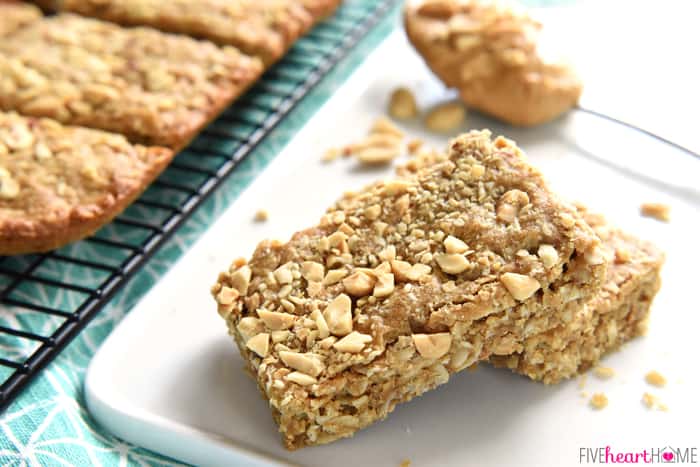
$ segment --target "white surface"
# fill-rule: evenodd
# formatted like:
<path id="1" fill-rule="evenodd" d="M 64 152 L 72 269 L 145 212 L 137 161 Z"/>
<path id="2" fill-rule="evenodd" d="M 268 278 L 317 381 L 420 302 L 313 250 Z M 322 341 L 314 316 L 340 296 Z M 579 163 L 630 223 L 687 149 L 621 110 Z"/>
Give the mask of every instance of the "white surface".
<path id="1" fill-rule="evenodd" d="M 319 160 L 325 149 L 358 139 L 382 111 L 387 94 L 397 85 L 407 85 L 418 92 L 422 106 L 445 97 L 445 93 L 405 43 L 401 34 L 394 35 L 381 46 L 252 185 L 135 308 L 107 340 L 94 359 L 86 377 L 86 400 L 97 420 L 120 437 L 173 457 L 200 465 L 254 465 L 281 462 L 313 466 L 394 466 L 409 458 L 413 465 L 550 466 L 579 465 L 579 448 L 610 446 L 616 451 L 662 447 L 689 447 L 697 443 L 698 390 L 696 339 L 700 316 L 696 298 L 699 256 L 696 239 L 700 207 L 700 190 L 696 189 L 700 163 L 647 138 L 584 115 L 574 115 L 564 121 L 534 130 L 503 129 L 493 122 L 471 116 L 469 128 L 490 127 L 517 140 L 561 192 L 607 214 L 615 223 L 656 242 L 668 252 L 663 288 L 655 302 L 649 336 L 635 341 L 603 362 L 617 371 L 614 379 L 603 382 L 588 377 L 585 392 L 606 392 L 611 404 L 599 413 L 588 408 L 575 380 L 549 388 L 505 371 L 482 367 L 476 372 L 457 375 L 446 385 L 397 409 L 387 420 L 362 431 L 352 439 L 290 453 L 282 447 L 267 406 L 252 380 L 242 370 L 243 364 L 207 291 L 220 271 L 226 269 L 233 257 L 248 256 L 261 238 L 287 239 L 293 231 L 314 224 L 328 205 L 343 192 L 392 173 L 392 169 L 360 170 L 351 159 L 324 165 Z M 638 216 L 641 201 L 667 202 L 673 206 L 673 222 L 667 225 Z M 639 401 L 645 390 L 658 395 L 671 408 L 668 413 L 646 411 Z M 670 379 L 666 389 L 649 388 L 642 379 L 650 369 L 658 369 Z M 254 212 L 262 207 L 270 212 L 270 221 L 262 224 L 252 223 Z M 418 122 L 406 127 L 439 147 L 447 143 L 422 133 Z"/>

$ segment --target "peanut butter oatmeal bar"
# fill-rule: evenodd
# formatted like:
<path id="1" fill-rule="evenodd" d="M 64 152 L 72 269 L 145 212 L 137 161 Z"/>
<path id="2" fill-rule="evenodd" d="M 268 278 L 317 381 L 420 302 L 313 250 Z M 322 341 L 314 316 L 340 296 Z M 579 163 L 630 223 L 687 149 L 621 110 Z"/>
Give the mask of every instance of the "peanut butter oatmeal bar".
<path id="1" fill-rule="evenodd" d="M 21 117 L 14 113 L 0 113 L 0 255 L 23 254 L 50 250 L 90 235 L 122 211 L 159 174 L 172 158 L 172 151 L 164 148 L 131 145 L 123 136 L 85 128 L 64 126 L 53 120 Z"/>
<path id="2" fill-rule="evenodd" d="M 13 110 L 28 116 L 52 118 L 66 124 L 85 126 L 123 134 L 132 141 L 150 145 L 161 145 L 176 149 L 183 147 L 204 125 L 221 111 L 256 79 L 262 71 L 262 64 L 256 59 L 243 55 L 232 47 L 221 48 L 209 42 L 164 33 L 148 28 L 125 28 L 112 24 L 68 14 L 63 14 L 36 21 L 0 41 L 0 110 Z"/>
<path id="3" fill-rule="evenodd" d="M 644 333 L 651 304 L 660 286 L 660 270 L 664 261 L 664 254 L 650 243 L 640 240 L 609 225 L 601 216 L 590 213 L 579 207 L 588 223 L 602 240 L 606 256 L 609 260 L 607 276 L 601 291 L 581 309 L 566 317 L 559 326 L 541 335 L 526 339 L 523 350 L 510 356 L 496 356 L 491 359 L 496 365 L 508 367 L 533 379 L 541 380 L 548 384 L 555 383 L 593 367 L 604 354 L 616 349 L 625 342 Z"/>
<path id="4" fill-rule="evenodd" d="M 582 83 L 570 66 L 559 59 L 550 58 L 540 45 L 539 33 L 542 25 L 525 14 L 499 4 L 472 0 L 420 0 L 408 3 L 405 13 L 405 26 L 409 39 L 431 69 L 447 86 L 458 89 L 463 100 L 468 106 L 515 125 L 528 126 L 539 124 L 553 119 L 576 104 L 582 91 Z"/>
<path id="5" fill-rule="evenodd" d="M 396 405 L 448 381 L 449 375 L 495 355 L 509 355 L 520 350 L 526 338 L 550 330 L 599 292 L 606 266 L 598 238 L 576 210 L 551 192 L 539 172 L 530 166 L 514 143 L 484 131 L 465 134 L 452 142 L 445 160 L 416 171 L 415 175 L 378 183 L 340 201 L 325 214 L 318 226 L 296 233 L 288 243 L 262 241 L 249 262 L 237 259 L 212 289 L 219 310 L 268 403 L 289 450 L 345 438 L 389 414 Z"/>
<path id="6" fill-rule="evenodd" d="M 233 45 L 247 54 L 259 57 L 268 65 L 278 60 L 296 40 L 310 29 L 314 23 L 330 14 L 339 4 L 341 0 L 200 0 L 194 7 L 191 0 L 58 0 L 53 2 L 56 8 L 119 23 L 125 25 L 147 25 L 164 31 L 181 33 L 206 39 L 225 45 Z"/>
<path id="7" fill-rule="evenodd" d="M 38 19 L 42 16 L 38 8 L 34 6 L 14 0 L 0 0 L 0 37 L 4 36 L 21 27 Z"/>

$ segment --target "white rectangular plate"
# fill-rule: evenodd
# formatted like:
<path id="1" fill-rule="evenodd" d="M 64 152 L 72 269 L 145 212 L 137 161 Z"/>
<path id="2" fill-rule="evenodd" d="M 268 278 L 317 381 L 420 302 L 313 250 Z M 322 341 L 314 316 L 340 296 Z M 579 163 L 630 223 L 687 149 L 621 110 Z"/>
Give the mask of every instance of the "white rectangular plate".
<path id="1" fill-rule="evenodd" d="M 655 302 L 649 335 L 634 341 L 603 362 L 616 370 L 616 377 L 604 382 L 591 377 L 582 390 L 574 380 L 550 388 L 505 371 L 482 366 L 476 371 L 456 375 L 448 384 L 398 408 L 388 419 L 358 433 L 354 438 L 291 453 L 284 450 L 267 406 L 250 379 L 208 292 L 219 271 L 225 270 L 235 256 L 249 256 L 261 238 L 286 239 L 296 230 L 315 224 L 325 209 L 345 191 L 392 174 L 394 168 L 364 169 L 348 158 L 322 165 L 320 158 L 326 149 L 358 140 L 383 111 L 387 94 L 400 84 L 416 90 L 422 108 L 449 97 L 405 42 L 400 32 L 386 40 L 248 189 L 135 308 L 108 339 L 93 360 L 86 379 L 86 397 L 89 408 L 99 422 L 120 437 L 172 457 L 200 465 L 223 465 L 394 466 L 409 458 L 414 466 L 579 465 L 580 449 L 610 446 L 617 452 L 666 447 L 689 447 L 696 443 L 698 413 L 697 330 L 700 323 L 697 297 L 699 260 L 697 238 L 700 198 L 696 180 L 700 162 L 649 138 L 581 114 L 532 130 L 515 130 L 474 115 L 463 129 L 489 127 L 516 140 L 561 193 L 588 204 L 630 231 L 656 242 L 668 252 L 663 288 Z M 639 217 L 639 204 L 645 200 L 672 204 L 672 223 L 665 224 Z M 596 412 L 589 408 L 581 392 L 604 392 L 610 400 L 609 408 Z M 640 402 L 643 392 L 655 393 L 671 408 L 667 413 L 647 410 Z M 651 388 L 644 383 L 644 373 L 656 368 L 670 379 L 665 389 Z M 436 147 L 443 147 L 448 140 L 424 133 L 418 121 L 404 127 Z M 271 213 L 268 223 L 253 223 L 254 211 L 263 208 Z"/>

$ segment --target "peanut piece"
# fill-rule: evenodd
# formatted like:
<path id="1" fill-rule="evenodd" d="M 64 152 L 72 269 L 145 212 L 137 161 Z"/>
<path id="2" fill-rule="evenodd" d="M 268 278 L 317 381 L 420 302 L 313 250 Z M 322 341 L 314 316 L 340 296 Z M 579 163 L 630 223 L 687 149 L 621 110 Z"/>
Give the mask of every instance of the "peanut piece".
<path id="1" fill-rule="evenodd" d="M 418 110 L 416 100 L 412 92 L 408 88 L 402 87 L 394 90 L 391 95 L 389 103 L 389 114 L 396 119 L 410 119 L 416 117 L 418 114 Z"/>
<path id="2" fill-rule="evenodd" d="M 543 263 L 544 267 L 548 269 L 552 267 L 558 262 L 559 258 L 558 252 L 556 250 L 552 245 L 543 244 L 538 247 L 538 255 Z"/>
<path id="3" fill-rule="evenodd" d="M 352 319 L 351 300 L 349 296 L 345 294 L 341 294 L 330 303 L 327 306 L 323 313 L 323 315 L 328 325 L 328 327 L 331 333 L 337 336 L 344 336 L 348 334 L 352 331 Z"/>
<path id="4" fill-rule="evenodd" d="M 498 219 L 507 223 L 512 223 L 518 216 L 521 209 L 530 202 L 529 197 L 526 193 L 520 190 L 512 189 L 503 194 L 499 200 L 496 211 Z"/>
<path id="5" fill-rule="evenodd" d="M 641 215 L 646 217 L 650 217 L 663 222 L 670 222 L 670 206 L 660 203 L 643 203 L 640 208 Z"/>
<path id="6" fill-rule="evenodd" d="M 265 323 L 266 327 L 272 330 L 282 330 L 291 328 L 293 326 L 296 316 L 288 313 L 274 312 L 260 308 L 256 311 L 260 319 Z"/>
<path id="7" fill-rule="evenodd" d="M 280 351 L 279 355 L 284 364 L 289 367 L 308 375 L 316 377 L 323 371 L 324 367 L 319 358 L 319 357 L 312 353 L 303 353 L 287 351 Z"/>
<path id="8" fill-rule="evenodd" d="M 346 291 L 349 294 L 356 297 L 360 297 L 368 295 L 372 292 L 376 282 L 375 278 L 366 273 L 361 271 L 357 271 L 343 280 L 343 284 Z"/>
<path id="9" fill-rule="evenodd" d="M 443 243 L 445 247 L 447 253 L 452 254 L 454 253 L 459 254 L 465 253 L 468 249 L 468 245 L 461 240 L 451 235 L 447 235 L 449 236 L 445 239 Z"/>
<path id="10" fill-rule="evenodd" d="M 270 335 L 267 333 L 261 333 L 249 339 L 246 343 L 246 347 L 254 352 L 258 355 L 263 358 L 268 354 L 269 348 L 269 341 Z"/>
<path id="11" fill-rule="evenodd" d="M 427 114 L 425 121 L 425 125 L 429 130 L 440 133 L 447 133 L 453 131 L 464 123 L 466 116 L 466 112 L 464 106 L 458 102 L 449 102 L 435 107 Z"/>
<path id="12" fill-rule="evenodd" d="M 251 277 L 251 270 L 249 266 L 245 265 L 240 267 L 236 272 L 232 274 L 230 280 L 233 288 L 235 288 L 242 295 L 246 295 L 248 287 Z"/>
<path id="13" fill-rule="evenodd" d="M 323 281 L 323 285 L 332 285 L 337 283 L 341 281 L 348 273 L 348 271 L 344 269 L 332 269 L 334 270 L 329 270 L 325 277 Z"/>
<path id="14" fill-rule="evenodd" d="M 317 379 L 312 376 L 310 376 L 301 372 L 296 371 L 290 373 L 285 376 L 285 379 L 291 382 L 293 382 L 302 386 L 308 386 L 317 383 Z"/>
<path id="15" fill-rule="evenodd" d="M 533 295 L 536 291 L 540 289 L 540 282 L 530 276 L 514 273 L 509 273 L 511 272 L 501 275 L 500 280 L 509 292 L 516 300 L 523 301 Z"/>
<path id="16" fill-rule="evenodd" d="M 291 270 L 291 263 L 286 263 L 276 269 L 273 273 L 276 281 L 280 284 L 288 284 L 293 282 L 293 276 Z"/>
<path id="17" fill-rule="evenodd" d="M 447 354 L 450 348 L 452 340 L 450 333 L 438 333 L 434 334 L 413 334 L 412 336 L 413 342 L 417 350 L 422 357 L 430 359 L 437 359 Z"/>
<path id="18" fill-rule="evenodd" d="M 252 317 L 244 317 L 238 322 L 237 328 L 240 333 L 245 340 L 247 340 L 256 335 L 262 332 L 264 329 L 263 323 L 259 319 Z"/>
<path id="19" fill-rule="evenodd" d="M 358 353 L 364 348 L 366 344 L 372 341 L 372 336 L 354 331 L 347 335 L 334 344 L 332 347 L 341 352 L 354 353 Z"/>
<path id="20" fill-rule="evenodd" d="M 463 255 L 454 253 L 452 254 L 441 254 L 435 255 L 435 259 L 440 267 L 442 271 L 448 274 L 458 274 L 466 270 L 469 266 L 469 262 Z"/>
<path id="21" fill-rule="evenodd" d="M 395 125 L 392 121 L 385 117 L 379 117 L 375 122 L 370 130 L 370 134 L 386 134 L 393 135 L 400 138 L 404 137 L 403 131 Z"/>
<path id="22" fill-rule="evenodd" d="M 400 155 L 400 147 L 389 147 L 385 148 L 375 147 L 371 147 L 358 152 L 357 155 L 358 160 L 363 164 L 368 165 L 375 165 L 386 164 L 392 161 Z"/>
<path id="23" fill-rule="evenodd" d="M 306 261 L 302 263 L 302 275 L 307 281 L 312 282 L 322 282 L 324 275 L 324 266 L 319 263 L 311 261 Z"/>
<path id="24" fill-rule="evenodd" d="M 393 274 L 389 273 L 379 274 L 377 277 L 377 282 L 374 287 L 373 296 L 380 298 L 385 297 L 389 295 L 393 292 L 394 288 L 394 278 Z"/>

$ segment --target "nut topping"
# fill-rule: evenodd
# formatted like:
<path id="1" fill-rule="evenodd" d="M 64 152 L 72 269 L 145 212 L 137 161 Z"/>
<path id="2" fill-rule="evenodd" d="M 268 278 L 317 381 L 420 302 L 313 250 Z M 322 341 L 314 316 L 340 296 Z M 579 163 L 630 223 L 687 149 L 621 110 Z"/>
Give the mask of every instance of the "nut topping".
<path id="1" fill-rule="evenodd" d="M 425 0 L 420 6 L 417 11 L 419 15 L 431 18 L 440 19 L 446 19 L 452 16 L 458 10 L 458 4 L 453 0 Z"/>
<path id="2" fill-rule="evenodd" d="M 529 196 L 525 192 L 515 189 L 508 191 L 502 195 L 498 203 L 497 210 L 497 218 L 502 221 L 508 223 L 512 223 L 517 218 L 519 213 L 522 208 L 529 203 Z"/>
<path id="3" fill-rule="evenodd" d="M 318 310 L 314 310 L 310 316 L 314 320 L 319 333 L 318 338 L 324 339 L 329 336 L 330 332 L 328 325 L 322 313 Z"/>
<path id="4" fill-rule="evenodd" d="M 377 282 L 375 286 L 374 285 L 373 296 L 379 298 L 386 297 L 392 293 L 394 289 L 394 276 L 391 272 L 377 275 Z"/>
<path id="5" fill-rule="evenodd" d="M 324 266 L 319 263 L 311 261 L 306 261 L 302 263 L 302 275 L 307 281 L 312 282 L 321 282 L 324 277 Z"/>
<path id="6" fill-rule="evenodd" d="M 317 379 L 313 377 L 301 372 L 296 371 L 290 373 L 285 376 L 285 379 L 291 382 L 298 384 L 302 386 L 308 386 L 317 383 Z"/>
<path id="7" fill-rule="evenodd" d="M 261 333 L 249 339 L 246 343 L 246 347 L 254 352 L 259 356 L 264 358 L 267 354 L 269 350 L 269 341 L 270 335 L 267 333 Z"/>
<path id="8" fill-rule="evenodd" d="M 534 294 L 538 290 L 540 289 L 540 283 L 535 279 L 525 275 L 510 272 L 501 275 L 500 280 L 513 297 L 517 300 L 521 301 L 525 300 Z"/>
<path id="9" fill-rule="evenodd" d="M 544 267 L 548 269 L 554 266 L 558 262 L 559 258 L 558 252 L 556 250 L 552 245 L 542 244 L 538 249 L 538 255 L 542 261 Z"/>
<path id="10" fill-rule="evenodd" d="M 438 333 L 434 334 L 413 334 L 412 336 L 413 342 L 417 350 L 422 357 L 430 359 L 437 359 L 447 354 L 450 348 L 452 340 L 450 333 Z"/>
<path id="11" fill-rule="evenodd" d="M 330 302 L 323 312 L 323 316 L 325 319 L 331 333 L 337 336 L 344 336 L 348 334 L 352 331 L 352 321 L 351 300 L 349 296 L 345 294 L 341 294 L 331 302 Z"/>
<path id="12" fill-rule="evenodd" d="M 367 207 L 364 212 L 365 217 L 370 220 L 374 220 L 378 218 L 380 216 L 381 212 L 381 206 L 379 205 L 373 205 L 368 207 Z"/>
<path id="13" fill-rule="evenodd" d="M 35 155 L 38 160 L 45 160 L 51 158 L 53 154 L 50 148 L 44 142 L 39 142 L 35 145 L 34 152 Z"/>
<path id="14" fill-rule="evenodd" d="M 279 284 L 288 284 L 292 283 L 293 279 L 292 272 L 290 268 L 292 263 L 286 263 L 275 270 L 273 273 L 276 280 Z"/>
<path id="15" fill-rule="evenodd" d="M 347 276 L 348 272 L 346 269 L 333 269 L 328 271 L 323 281 L 323 285 L 332 285 L 340 282 L 343 278 Z"/>
<path id="16" fill-rule="evenodd" d="M 451 235 L 447 235 L 449 236 L 443 242 L 447 253 L 452 254 L 454 253 L 459 254 L 463 254 L 469 249 L 466 243 L 459 239 Z"/>
<path id="17" fill-rule="evenodd" d="M 372 336 L 354 331 L 347 335 L 334 344 L 332 347 L 341 352 L 354 353 L 358 353 L 364 348 L 366 344 L 372 341 Z"/>
<path id="18" fill-rule="evenodd" d="M 240 295 L 236 289 L 224 286 L 223 286 L 217 295 L 217 301 L 222 305 L 229 305 L 235 301 Z"/>
<path id="19" fill-rule="evenodd" d="M 252 272 L 249 266 L 244 265 L 231 275 L 230 280 L 232 287 L 236 289 L 241 295 L 245 296 L 247 293 L 248 287 L 251 277 Z"/>
<path id="20" fill-rule="evenodd" d="M 0 131 L 0 139 L 10 150 L 18 150 L 27 149 L 34 144 L 35 138 L 27 126 L 23 124 L 18 123 L 13 125 L 8 129 L 4 129 Z"/>
<path id="21" fill-rule="evenodd" d="M 8 171 L 0 166 L 0 199 L 12 199 L 16 197 L 19 193 L 20 189 L 19 185 L 16 180 L 13 179 Z"/>
<path id="22" fill-rule="evenodd" d="M 411 281 L 418 281 L 431 273 L 432 269 L 431 267 L 425 264 L 419 264 L 414 264 L 406 274 L 407 279 Z"/>
<path id="23" fill-rule="evenodd" d="M 263 323 L 259 319 L 252 317 L 243 317 L 239 322 L 237 328 L 240 333 L 246 341 L 252 337 L 260 333 L 264 330 Z"/>
<path id="24" fill-rule="evenodd" d="M 450 274 L 458 274 L 466 270 L 469 266 L 469 261 L 461 254 L 452 253 L 454 254 L 441 254 L 435 255 L 435 259 L 443 272 Z"/>
<path id="25" fill-rule="evenodd" d="M 280 351 L 279 355 L 284 364 L 289 367 L 311 376 L 316 377 L 323 371 L 324 367 L 317 355 L 310 353 L 303 353 L 287 351 Z"/>
<path id="26" fill-rule="evenodd" d="M 408 281 L 408 274 L 411 269 L 411 264 L 405 261 L 394 260 L 390 262 L 392 271 L 397 281 Z"/>
<path id="27" fill-rule="evenodd" d="M 260 308 L 256 311 L 260 318 L 264 322 L 266 327 L 272 330 L 281 330 L 288 329 L 293 326 L 296 316 L 288 313 L 276 312 L 270 311 Z"/>
<path id="28" fill-rule="evenodd" d="M 271 334 L 272 342 L 276 344 L 287 340 L 290 334 L 290 331 L 286 330 L 281 330 L 277 331 L 273 331 L 269 334 Z"/>
<path id="29" fill-rule="evenodd" d="M 370 294 L 375 286 L 376 280 L 374 277 L 362 271 L 357 271 L 343 280 L 343 286 L 348 294 L 357 297 L 365 296 Z"/>

